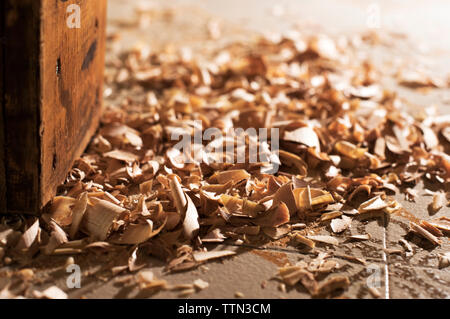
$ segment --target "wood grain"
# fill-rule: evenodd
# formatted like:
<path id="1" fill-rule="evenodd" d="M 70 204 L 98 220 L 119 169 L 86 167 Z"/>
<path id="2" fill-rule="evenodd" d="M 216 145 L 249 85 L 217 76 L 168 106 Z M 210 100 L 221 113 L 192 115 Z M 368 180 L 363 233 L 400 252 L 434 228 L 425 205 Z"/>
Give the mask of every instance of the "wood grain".
<path id="1" fill-rule="evenodd" d="M 106 0 L 74 0 L 70 1 L 58 0 L 6 0 L 3 14 L 5 18 L 5 33 L 6 43 L 3 49 L 5 64 L 2 73 L 5 79 L 2 86 L 4 101 L 3 113 L 4 151 L 4 163 L 7 209 L 9 213 L 37 213 L 55 196 L 56 188 L 65 178 L 75 159 L 83 152 L 96 128 L 99 120 L 102 96 L 106 19 Z M 71 4 L 78 4 L 81 9 L 81 28 L 68 28 L 67 21 L 69 14 L 66 7 Z"/>

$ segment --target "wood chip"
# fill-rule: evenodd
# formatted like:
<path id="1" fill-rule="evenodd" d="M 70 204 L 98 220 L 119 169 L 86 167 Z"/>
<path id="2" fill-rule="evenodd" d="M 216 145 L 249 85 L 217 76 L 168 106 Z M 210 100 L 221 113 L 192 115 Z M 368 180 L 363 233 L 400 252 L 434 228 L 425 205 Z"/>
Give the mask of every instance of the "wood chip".
<path id="1" fill-rule="evenodd" d="M 357 234 L 359 235 L 354 235 L 348 236 L 349 239 L 356 240 L 368 240 L 372 237 L 368 234 Z"/>
<path id="2" fill-rule="evenodd" d="M 380 292 L 377 288 L 373 287 L 369 287 L 368 290 L 371 295 L 375 298 L 381 298 L 381 296 L 382 296 Z"/>
<path id="3" fill-rule="evenodd" d="M 237 253 L 234 251 L 226 250 L 222 250 L 222 251 L 196 252 L 193 253 L 193 258 L 194 256 L 195 261 L 200 262 L 208 261 L 208 260 L 226 257 L 229 256 L 235 255 Z"/>
<path id="4" fill-rule="evenodd" d="M 389 206 L 388 205 L 384 200 L 382 200 L 380 196 L 376 196 L 365 202 L 360 205 L 358 209 L 360 213 L 363 213 L 376 210 L 381 210 Z"/>
<path id="5" fill-rule="evenodd" d="M 67 299 L 68 297 L 66 293 L 56 286 L 52 286 L 48 288 L 41 292 L 35 290 L 33 293 L 36 298 L 43 299 Z"/>
<path id="6" fill-rule="evenodd" d="M 39 219 L 36 219 L 34 223 L 24 232 L 22 236 L 19 240 L 15 248 L 15 249 L 20 250 L 30 248 L 33 243 L 37 240 L 39 232 L 40 232 L 39 223 Z"/>
<path id="7" fill-rule="evenodd" d="M 290 215 L 289 210 L 285 203 L 280 203 L 269 210 L 253 220 L 254 223 L 260 226 L 265 227 L 277 227 L 286 223 L 290 221 Z"/>
<path id="8" fill-rule="evenodd" d="M 77 233 L 82 220 L 84 215 L 86 211 L 88 200 L 88 194 L 87 192 L 83 192 L 80 196 L 75 204 L 72 209 L 72 223 L 70 227 L 69 236 L 73 239 Z"/>
<path id="9" fill-rule="evenodd" d="M 448 267 L 450 264 L 450 252 L 446 252 L 444 253 L 439 255 L 439 266 L 438 264 L 439 269 L 442 269 Z"/>
<path id="10" fill-rule="evenodd" d="M 429 232 L 419 225 L 413 222 L 410 222 L 410 227 L 412 231 L 420 235 L 435 245 L 441 245 L 442 243 L 438 238 Z"/>
<path id="11" fill-rule="evenodd" d="M 337 290 L 342 289 L 347 289 L 350 284 L 350 280 L 345 276 L 336 276 L 326 280 L 325 282 L 321 283 L 318 287 L 317 293 L 314 295 L 324 297 Z"/>
<path id="12" fill-rule="evenodd" d="M 103 154 L 104 157 L 115 159 L 126 162 L 131 163 L 135 161 L 139 160 L 139 156 L 136 155 L 132 153 L 120 150 L 114 150 Z"/>
<path id="13" fill-rule="evenodd" d="M 327 243 L 325 244 L 335 245 L 339 245 L 339 240 L 334 237 L 326 235 L 310 235 L 306 237 L 316 242 Z"/>
<path id="14" fill-rule="evenodd" d="M 185 235 L 188 239 L 192 239 L 197 234 L 199 229 L 198 214 L 197 210 L 195 206 L 190 197 L 185 194 L 181 188 L 181 186 L 177 178 L 174 175 L 170 181 L 170 186 L 172 195 L 178 212 L 183 218 L 183 231 Z"/>
<path id="15" fill-rule="evenodd" d="M 434 213 L 438 211 L 442 208 L 446 206 L 448 202 L 445 193 L 438 192 L 434 194 L 433 199 L 431 206 L 431 207 Z"/>
<path id="16" fill-rule="evenodd" d="M 338 218 L 333 219 L 330 224 L 331 227 L 334 233 L 340 233 L 344 231 L 350 227 L 352 222 L 352 218 L 346 216 L 342 216 L 342 218 L 336 219 Z"/>
<path id="17" fill-rule="evenodd" d="M 90 201 L 92 204 L 92 206 L 88 205 L 85 215 L 83 219 L 83 224 L 82 228 L 90 235 L 95 238 L 101 241 L 105 240 L 108 236 L 114 221 L 123 213 L 126 212 L 126 209 L 110 202 L 103 200 L 95 198 L 91 198 Z"/>

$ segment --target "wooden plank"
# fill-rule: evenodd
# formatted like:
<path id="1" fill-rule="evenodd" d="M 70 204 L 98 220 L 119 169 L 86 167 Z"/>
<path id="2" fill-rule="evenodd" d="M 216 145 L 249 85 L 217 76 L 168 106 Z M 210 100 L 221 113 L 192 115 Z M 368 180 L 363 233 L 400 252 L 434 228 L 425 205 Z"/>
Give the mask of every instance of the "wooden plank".
<path id="1" fill-rule="evenodd" d="M 63 181 L 75 158 L 79 157 L 86 147 L 97 126 L 99 120 L 102 95 L 105 42 L 106 16 L 106 0 L 86 0 L 70 1 L 71 4 L 79 4 L 81 16 L 80 29 L 67 27 L 67 19 L 69 15 L 66 11 L 69 2 L 49 0 L 43 0 L 42 33 L 45 37 L 42 46 L 42 88 L 43 96 L 41 114 L 43 128 L 41 162 L 42 169 L 41 188 L 41 200 L 40 207 L 46 204 L 54 195 L 55 187 Z"/>
<path id="2" fill-rule="evenodd" d="M 0 147 L 4 152 L 3 164 L 5 174 L 4 178 L 0 177 L 6 187 L 6 206 L 8 213 L 25 213 L 36 214 L 55 196 L 56 188 L 64 179 L 74 160 L 82 153 L 96 129 L 99 120 L 102 96 L 106 19 L 106 0 L 20 0 L 6 0 L 2 14 L 4 18 L 5 45 L 3 49 L 4 68 L 2 70 L 3 80 L 3 121 L 2 130 L 4 134 L 4 143 L 3 148 L 0 134 Z M 66 22 L 71 13 L 67 11 L 67 7 L 74 4 L 79 5 L 81 17 L 81 28 L 70 28 Z M 0 182 L 0 197 L 2 190 Z"/>

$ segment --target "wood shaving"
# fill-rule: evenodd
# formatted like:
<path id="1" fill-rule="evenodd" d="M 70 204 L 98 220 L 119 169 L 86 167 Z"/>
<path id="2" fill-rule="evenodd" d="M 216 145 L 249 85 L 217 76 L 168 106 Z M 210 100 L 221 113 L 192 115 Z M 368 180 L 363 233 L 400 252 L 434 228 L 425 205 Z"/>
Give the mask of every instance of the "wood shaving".
<path id="1" fill-rule="evenodd" d="M 181 291 L 178 295 L 178 297 L 182 298 L 185 297 L 189 296 L 195 293 L 197 291 L 193 288 L 188 288 L 190 289 L 185 289 Z"/>
<path id="2" fill-rule="evenodd" d="M 243 293 L 238 291 L 236 292 L 235 293 L 235 297 L 238 298 L 244 298 L 245 297 Z"/>
<path id="3" fill-rule="evenodd" d="M 313 249 L 315 248 L 315 243 L 314 241 L 299 234 L 296 234 L 294 237 L 295 240 L 300 243 L 305 245 L 310 248 Z"/>
<path id="4" fill-rule="evenodd" d="M 194 286 L 199 290 L 203 290 L 209 287 L 209 283 L 201 279 L 196 279 L 193 283 Z"/>
<path id="5" fill-rule="evenodd" d="M 48 288 L 41 292 L 37 291 L 38 290 L 33 291 L 33 295 L 37 298 L 42 299 L 67 299 L 68 297 L 66 293 L 56 286 L 52 286 Z"/>
<path id="6" fill-rule="evenodd" d="M 440 254 L 439 257 L 439 266 L 438 264 L 439 269 L 442 269 L 448 267 L 450 264 L 450 252 L 445 252 L 447 253 Z"/>
<path id="7" fill-rule="evenodd" d="M 372 237 L 368 234 L 359 234 L 357 235 L 353 235 L 348 237 L 349 239 L 354 240 L 368 240 Z"/>
<path id="8" fill-rule="evenodd" d="M 225 250 L 221 250 L 223 251 L 219 251 L 199 252 L 194 252 L 193 255 L 194 259 L 198 262 L 202 262 L 213 259 L 221 258 L 234 255 L 237 253 L 235 251 Z"/>
<path id="9" fill-rule="evenodd" d="M 324 297 L 337 290 L 343 289 L 347 289 L 350 284 L 350 280 L 345 276 L 337 276 L 330 278 L 318 286 L 317 293 L 314 295 Z"/>
<path id="10" fill-rule="evenodd" d="M 381 296 L 382 296 L 380 292 L 377 288 L 373 287 L 369 287 L 368 290 L 371 295 L 375 298 L 381 298 Z"/>
<path id="11" fill-rule="evenodd" d="M 11 229 L 0 228 L 0 255 L 4 263 L 13 261 L 9 254 L 27 252 L 34 257 L 39 250 L 52 255 L 73 255 L 88 252 L 105 252 L 122 246 L 131 252 L 128 265 L 116 265 L 115 271 L 138 270 L 137 253 L 141 248 L 167 262 L 167 270 L 174 271 L 193 269 L 203 262 L 237 254 L 229 250 L 206 251 L 205 244 L 224 242 L 255 244 L 264 237 L 281 245 L 303 244 L 313 250 L 317 242 L 338 246 L 340 236 L 313 235 L 319 227 L 329 223 L 333 233 L 344 233 L 355 218 L 401 213 L 401 205 L 387 196 L 385 192 L 404 193 L 408 200 L 416 200 L 417 194 L 412 187 L 420 181 L 432 182 L 437 188 L 429 209 L 440 213 L 448 204 L 446 190 L 450 181 L 450 158 L 447 147 L 450 140 L 448 115 L 428 113 L 424 116 L 408 113 L 401 107 L 407 104 L 397 93 L 383 87 L 374 64 L 359 55 L 350 38 L 338 41 L 331 37 L 299 34 L 295 36 L 283 36 L 279 42 L 268 37 L 227 45 L 195 58 L 191 50 L 166 49 L 156 52 L 139 47 L 130 49 L 114 59 L 106 84 L 110 94 L 129 88 L 145 92 L 139 100 L 129 96 L 104 108 L 99 129 L 83 155 L 76 161 L 40 220 L 33 217 L 23 217 L 20 223 L 10 222 Z M 303 267 L 286 279 L 289 283 L 301 282 L 311 294 L 330 294 L 333 290 L 348 287 L 348 279 L 338 276 L 319 287 L 313 273 Z M 429 221 L 411 222 L 411 230 L 436 245 L 442 244 L 438 237 L 449 235 L 450 221 L 440 218 Z M 409 87 L 442 87 L 440 80 L 420 71 L 401 70 L 398 74 L 398 82 Z M 143 274 L 136 277 L 143 289 L 163 289 L 168 283 Z M 268 139 L 263 141 L 246 132 L 227 137 L 228 131 L 268 128 Z M 233 156 L 255 144 L 261 155 L 254 160 L 246 153 L 237 161 Z M 178 150 L 173 136 L 188 137 L 192 143 L 189 150 Z M 204 145 L 222 147 L 232 141 L 234 155 L 217 153 Z M 216 129 L 222 136 L 196 141 L 194 137 L 206 133 L 208 129 Z M 211 21 L 207 29 L 212 39 L 220 36 L 220 25 Z M 354 240 L 370 240 L 370 235 L 361 234 L 345 237 Z M 277 172 L 266 173 L 270 163 L 277 167 Z M 273 128 L 279 133 L 278 140 L 271 140 Z M 235 145 L 234 138 L 242 138 L 243 145 Z M 333 268 L 330 262 L 321 268 L 325 271 Z M 272 149 L 278 141 L 279 150 Z M 141 10 L 140 17 L 148 14 Z"/>
<path id="12" fill-rule="evenodd" d="M 433 199 L 431 205 L 433 212 L 437 212 L 438 211 L 442 208 L 446 206 L 447 206 L 448 201 L 445 193 L 437 192 L 433 197 Z"/>
<path id="13" fill-rule="evenodd" d="M 431 242 L 432 244 L 437 245 L 441 245 L 442 243 L 438 238 L 425 229 L 419 225 L 413 222 L 410 222 L 410 230 L 420 235 L 424 238 Z"/>

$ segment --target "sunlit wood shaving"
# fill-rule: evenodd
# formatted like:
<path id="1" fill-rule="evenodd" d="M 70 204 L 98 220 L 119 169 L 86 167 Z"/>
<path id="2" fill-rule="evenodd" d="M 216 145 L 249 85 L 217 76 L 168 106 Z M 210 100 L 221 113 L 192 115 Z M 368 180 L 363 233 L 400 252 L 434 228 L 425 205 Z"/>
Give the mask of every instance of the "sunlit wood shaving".
<path id="1" fill-rule="evenodd" d="M 299 234 L 296 234 L 294 237 L 295 240 L 300 243 L 303 244 L 312 249 L 315 248 L 315 243 L 314 241 Z"/>
<path id="2" fill-rule="evenodd" d="M 445 193 L 439 192 L 438 192 L 434 194 L 431 206 L 431 207 L 434 213 L 435 212 L 439 211 L 442 208 L 446 206 L 448 203 L 448 201 Z"/>
<path id="3" fill-rule="evenodd" d="M 39 219 L 36 219 L 34 223 L 25 231 L 17 244 L 15 248 L 19 250 L 24 249 L 30 248 L 33 243 L 37 240 L 40 231 L 39 224 Z"/>
<path id="4" fill-rule="evenodd" d="M 88 234 L 101 241 L 106 239 L 111 230 L 114 221 L 119 217 L 121 213 L 125 213 L 126 209 L 110 202 L 103 200 L 95 198 L 90 199 L 92 206 L 89 205 L 84 216 L 83 221 L 83 228 Z"/>
<path id="5" fill-rule="evenodd" d="M 330 224 L 331 227 L 334 233 L 340 233 L 344 231 L 350 227 L 351 225 L 352 220 L 351 218 L 346 216 L 342 216 L 342 218 L 337 218 L 332 220 Z"/>
<path id="6" fill-rule="evenodd" d="M 319 296 L 325 296 L 331 293 L 336 290 L 343 289 L 347 289 L 350 284 L 350 280 L 345 276 L 335 276 L 333 277 L 328 279 L 324 282 L 319 285 L 318 288 L 316 295 Z"/>
<path id="7" fill-rule="evenodd" d="M 368 234 L 361 234 L 357 235 L 353 235 L 348 237 L 349 239 L 358 240 L 368 240 L 372 237 Z"/>
<path id="8" fill-rule="evenodd" d="M 209 287 L 209 283 L 201 279 L 196 279 L 193 283 L 193 284 L 197 289 L 202 290 L 203 290 Z"/>
<path id="9" fill-rule="evenodd" d="M 36 298 L 45 299 L 67 299 L 68 297 L 66 293 L 56 286 L 52 286 L 41 292 L 36 290 L 33 293 Z"/>
<path id="10" fill-rule="evenodd" d="M 234 255 L 237 253 L 234 251 L 226 250 L 222 250 L 220 251 L 198 252 L 194 252 L 193 255 L 194 259 L 198 262 L 202 262 L 213 259 L 221 258 Z"/>
<path id="11" fill-rule="evenodd" d="M 445 268 L 449 266 L 450 266 L 450 252 L 446 252 L 444 253 L 439 255 L 439 269 Z"/>
<path id="12" fill-rule="evenodd" d="M 306 237 L 312 240 L 318 242 L 324 243 L 332 245 L 339 245 L 339 240 L 334 237 L 326 235 L 310 235 Z"/>
<path id="13" fill-rule="evenodd" d="M 69 234 L 70 238 L 74 238 L 77 233 L 82 220 L 84 215 L 86 211 L 88 200 L 88 194 L 89 193 L 85 192 L 80 195 L 80 196 L 75 204 L 72 209 L 72 223 L 70 227 L 70 231 Z"/>

